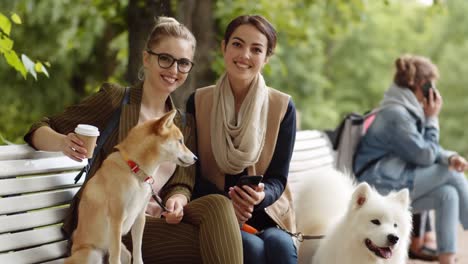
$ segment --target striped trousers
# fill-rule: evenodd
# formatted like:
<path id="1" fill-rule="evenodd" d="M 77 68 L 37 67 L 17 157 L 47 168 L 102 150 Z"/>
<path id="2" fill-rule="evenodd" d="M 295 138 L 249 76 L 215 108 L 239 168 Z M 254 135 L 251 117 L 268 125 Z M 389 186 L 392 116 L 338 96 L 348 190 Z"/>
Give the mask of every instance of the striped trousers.
<path id="1" fill-rule="evenodd" d="M 143 237 L 142 248 L 143 259 L 144 263 L 162 263 L 179 264 L 186 263 L 225 264 L 238 264 L 242 263 L 243 257 L 242 240 L 238 224 L 231 201 L 227 198 L 221 195 L 207 195 L 189 202 L 184 208 L 184 216 L 182 222 L 178 224 L 167 224 L 165 219 L 151 217 L 147 216 Z M 129 234 L 122 239 L 128 249 L 131 251 L 131 235 Z"/>

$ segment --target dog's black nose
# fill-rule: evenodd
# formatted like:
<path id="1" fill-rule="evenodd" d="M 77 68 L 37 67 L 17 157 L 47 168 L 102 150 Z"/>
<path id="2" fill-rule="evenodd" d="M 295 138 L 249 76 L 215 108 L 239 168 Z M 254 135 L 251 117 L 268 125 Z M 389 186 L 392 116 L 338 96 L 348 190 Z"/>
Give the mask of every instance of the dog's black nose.
<path id="1" fill-rule="evenodd" d="M 194 161 L 197 161 L 198 159 L 195 155 L 194 157 Z"/>
<path id="2" fill-rule="evenodd" d="M 395 245 L 398 241 L 399 239 L 400 238 L 392 234 L 389 234 L 387 237 L 387 238 L 391 245 Z"/>

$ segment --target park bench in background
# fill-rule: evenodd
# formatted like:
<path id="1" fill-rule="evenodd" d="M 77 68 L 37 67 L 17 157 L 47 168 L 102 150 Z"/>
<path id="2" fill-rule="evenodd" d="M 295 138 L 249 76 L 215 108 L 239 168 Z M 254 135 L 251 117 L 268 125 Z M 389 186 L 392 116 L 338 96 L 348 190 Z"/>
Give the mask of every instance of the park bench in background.
<path id="1" fill-rule="evenodd" d="M 59 153 L 37 151 L 25 145 L 0 146 L 0 263 L 5 264 L 40 263 L 62 263 L 67 249 L 67 243 L 60 229 L 64 217 L 70 201 L 82 183 L 74 184 L 74 178 L 78 172 L 86 163 L 78 163 Z"/>
<path id="2" fill-rule="evenodd" d="M 312 177 L 321 173 L 326 173 L 327 170 L 335 168 L 335 154 L 332 148 L 332 145 L 328 137 L 324 132 L 316 130 L 303 130 L 297 132 L 295 145 L 289 169 L 288 184 L 290 185 L 294 206 L 298 209 L 297 200 L 297 195 L 302 192 L 298 189 L 308 188 L 304 184 L 303 178 Z M 311 240 L 305 240 L 299 244 L 298 264 L 310 264 L 313 254 L 314 254 L 320 240 L 318 239 L 313 239 Z"/>
<path id="3" fill-rule="evenodd" d="M 10 264 L 37 263 L 62 263 L 66 253 L 67 243 L 60 229 L 69 203 L 81 184 L 74 185 L 74 178 L 78 172 L 85 164 L 76 162 L 58 153 L 36 151 L 25 145 L 0 146 L 0 263 Z M 311 177 L 322 169 L 334 167 L 334 155 L 329 140 L 324 133 L 314 130 L 297 131 L 295 146 L 290 168 L 289 183 L 292 190 L 294 200 L 294 190 L 300 188 L 302 177 Z M 300 257 L 310 258 L 310 252 L 301 252 Z"/>

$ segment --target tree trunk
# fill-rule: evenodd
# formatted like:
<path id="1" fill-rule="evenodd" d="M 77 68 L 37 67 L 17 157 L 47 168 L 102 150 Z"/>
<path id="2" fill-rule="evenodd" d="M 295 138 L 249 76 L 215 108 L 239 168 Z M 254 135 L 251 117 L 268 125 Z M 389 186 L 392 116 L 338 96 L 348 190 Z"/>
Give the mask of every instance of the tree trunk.
<path id="1" fill-rule="evenodd" d="M 214 83 L 216 76 L 211 67 L 214 60 L 214 53 L 220 46 L 216 39 L 215 22 L 213 16 L 214 0 L 185 0 L 179 2 L 177 10 L 177 19 L 192 31 L 197 41 L 197 46 L 194 60 L 195 65 L 189 75 L 189 77 L 184 85 L 176 90 L 173 94 L 174 101 L 177 107 L 184 109 L 186 101 L 191 94 L 198 88 Z"/>
<path id="2" fill-rule="evenodd" d="M 128 49 L 129 52 L 128 57 L 128 65 L 126 79 L 129 84 L 135 84 L 138 80 L 138 71 L 142 64 L 142 53 L 148 35 L 154 24 L 157 17 L 162 15 L 166 16 L 170 16 L 172 15 L 170 7 L 170 0 L 129 0 L 127 17 L 129 46 Z"/>

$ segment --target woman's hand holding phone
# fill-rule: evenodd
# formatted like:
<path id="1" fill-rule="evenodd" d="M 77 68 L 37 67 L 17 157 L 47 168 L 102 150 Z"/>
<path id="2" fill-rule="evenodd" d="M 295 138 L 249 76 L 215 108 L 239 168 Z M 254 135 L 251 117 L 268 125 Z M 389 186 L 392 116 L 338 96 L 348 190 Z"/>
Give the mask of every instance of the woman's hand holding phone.
<path id="1" fill-rule="evenodd" d="M 253 210 L 254 206 L 260 203 L 265 198 L 264 187 L 264 183 L 260 183 L 256 186 L 252 185 L 246 185 L 230 187 L 228 193 L 233 203 L 234 209 L 238 220 L 240 224 L 244 223 L 252 217 Z"/>
<path id="2" fill-rule="evenodd" d="M 428 93 L 428 97 L 424 100 L 424 106 L 423 106 L 425 114 L 428 117 L 437 117 L 439 114 L 442 107 L 443 102 L 442 97 L 438 90 L 431 87 Z"/>

